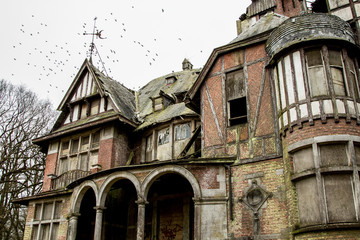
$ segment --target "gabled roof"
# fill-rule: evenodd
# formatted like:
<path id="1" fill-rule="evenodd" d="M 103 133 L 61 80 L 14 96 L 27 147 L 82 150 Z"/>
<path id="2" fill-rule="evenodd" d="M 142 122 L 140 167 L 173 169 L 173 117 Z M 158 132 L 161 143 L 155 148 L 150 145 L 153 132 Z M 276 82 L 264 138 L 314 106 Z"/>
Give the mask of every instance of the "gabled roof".
<path id="1" fill-rule="evenodd" d="M 100 84 L 100 85 L 103 90 L 112 100 L 115 106 L 119 113 L 125 117 L 130 120 L 135 121 L 135 109 L 136 111 L 135 95 L 134 91 L 127 88 L 122 84 L 111 78 L 106 76 L 90 63 L 89 64 L 90 68 L 91 68 Z"/>
<path id="2" fill-rule="evenodd" d="M 101 97 L 109 96 L 112 102 L 118 113 L 122 115 L 128 119 L 134 121 L 135 119 L 135 97 L 134 92 L 126 87 L 120 83 L 105 75 L 101 72 L 86 59 L 83 64 L 60 104 L 58 108 L 59 111 L 62 111 L 71 100 L 72 95 L 75 90 L 77 85 L 85 71 L 87 71 L 91 74 L 94 81 L 95 82 Z"/>
<path id="3" fill-rule="evenodd" d="M 135 95 L 133 91 L 127 88 L 120 83 L 106 76 L 102 73 L 89 61 L 86 58 L 57 109 L 61 112 L 51 132 L 48 137 L 57 135 L 61 132 L 75 130 L 80 127 L 91 126 L 100 121 L 102 122 L 111 119 L 117 119 L 134 127 L 138 125 L 137 124 L 135 113 Z M 74 101 L 76 102 L 82 99 L 96 95 L 97 94 L 103 97 L 108 97 L 108 100 L 113 107 L 114 110 L 100 113 L 96 116 L 92 116 L 64 125 L 62 125 L 69 112 L 66 105 Z M 94 85 L 96 86 L 96 92 L 79 99 L 73 99 L 73 96 L 78 86 L 86 74 L 90 74 Z"/>
<path id="4" fill-rule="evenodd" d="M 196 97 L 198 93 L 199 89 L 211 68 L 219 56 L 228 52 L 232 51 L 236 49 L 241 48 L 257 43 L 266 41 L 268 37 L 272 30 L 280 25 L 284 21 L 289 18 L 275 13 L 268 13 L 255 23 L 243 32 L 238 35 L 237 37 L 228 44 L 214 49 L 207 61 L 199 76 L 193 85 L 188 92 L 186 98 L 186 104 L 189 108 L 193 109 L 199 113 L 199 109 L 193 101 Z"/>

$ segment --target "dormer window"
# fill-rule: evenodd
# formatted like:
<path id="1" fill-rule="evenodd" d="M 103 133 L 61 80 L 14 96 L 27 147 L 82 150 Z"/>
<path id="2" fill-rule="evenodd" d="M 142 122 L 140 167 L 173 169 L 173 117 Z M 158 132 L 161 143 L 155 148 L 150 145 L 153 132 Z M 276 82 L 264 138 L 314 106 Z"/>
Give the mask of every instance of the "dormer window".
<path id="1" fill-rule="evenodd" d="M 154 113 L 156 111 L 162 110 L 164 107 L 163 103 L 163 99 L 162 97 L 159 97 L 151 99 L 153 100 L 153 109 Z"/>
<path id="2" fill-rule="evenodd" d="M 174 83 L 177 79 L 175 76 L 171 76 L 169 77 L 168 77 L 164 80 L 166 80 L 166 84 L 169 85 Z"/>

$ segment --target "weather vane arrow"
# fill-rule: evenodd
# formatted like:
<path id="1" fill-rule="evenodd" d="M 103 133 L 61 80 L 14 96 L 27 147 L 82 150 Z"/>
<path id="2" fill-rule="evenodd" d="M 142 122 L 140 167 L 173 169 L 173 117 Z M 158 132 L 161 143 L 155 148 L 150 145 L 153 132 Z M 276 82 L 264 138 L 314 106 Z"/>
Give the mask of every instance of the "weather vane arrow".
<path id="1" fill-rule="evenodd" d="M 95 34 L 95 32 L 93 33 L 88 33 L 84 32 L 83 35 L 90 35 L 97 36 L 97 38 L 103 39 L 107 39 L 101 36 L 101 35 L 103 31 L 104 30 L 98 31 L 97 29 Z"/>
<path id="2" fill-rule="evenodd" d="M 100 30 L 100 31 L 96 29 L 96 24 L 97 16 L 96 18 L 95 16 L 94 21 L 93 33 L 90 33 L 84 32 L 83 35 L 92 35 L 92 41 L 90 47 L 90 59 L 91 59 L 95 46 L 94 42 L 94 38 L 95 36 L 100 39 L 107 39 L 103 37 L 102 38 L 102 34 L 103 30 Z"/>

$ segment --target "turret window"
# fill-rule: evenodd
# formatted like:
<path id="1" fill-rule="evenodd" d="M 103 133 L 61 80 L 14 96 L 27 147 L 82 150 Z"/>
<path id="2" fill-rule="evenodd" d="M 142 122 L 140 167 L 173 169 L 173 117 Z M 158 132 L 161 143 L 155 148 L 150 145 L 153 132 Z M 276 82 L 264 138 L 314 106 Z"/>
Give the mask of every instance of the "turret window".
<path id="1" fill-rule="evenodd" d="M 307 65 L 307 69 L 310 88 L 311 97 L 330 95 L 329 93 L 331 88 L 329 83 L 331 83 L 333 88 L 333 94 L 337 96 L 351 96 L 351 92 L 349 92 L 348 87 L 346 80 L 346 76 L 345 72 L 343 55 L 340 50 L 330 49 L 325 47 L 321 48 L 317 48 L 313 49 L 305 50 L 305 53 Z M 327 73 L 327 68 L 329 70 Z"/>
<path id="2" fill-rule="evenodd" d="M 324 122 L 329 117 L 333 117 L 337 120 L 340 118 L 354 118 L 356 114 L 355 108 L 360 96 L 359 92 L 358 67 L 357 59 L 348 51 L 344 48 L 323 46 L 299 49 L 288 54 L 280 59 L 276 65 L 274 73 L 275 84 L 274 85 L 277 98 L 276 101 L 279 114 L 279 127 L 284 130 L 305 121 L 321 118 Z M 240 103 L 234 105 L 240 106 Z"/>
<path id="3" fill-rule="evenodd" d="M 307 51 L 306 52 L 306 56 L 308 71 L 308 75 L 309 79 L 314 79 L 309 81 L 312 96 L 315 97 L 315 96 L 328 95 L 328 86 L 326 78 L 324 64 L 322 60 L 321 50 L 317 49 L 312 49 Z"/>
<path id="4" fill-rule="evenodd" d="M 292 153 L 294 166 L 294 174 L 292 178 L 295 184 L 297 193 L 299 214 L 300 226 L 304 227 L 311 225 L 331 224 L 357 222 L 359 218 L 359 212 L 356 208 L 358 203 L 357 194 L 359 184 L 358 177 L 358 171 L 356 166 L 358 161 L 358 147 L 351 142 L 328 142 L 318 143 L 318 139 L 315 138 L 312 145 L 296 150 Z M 328 140 L 337 140 L 332 135 Z M 337 138 L 341 139 L 341 135 Z"/>

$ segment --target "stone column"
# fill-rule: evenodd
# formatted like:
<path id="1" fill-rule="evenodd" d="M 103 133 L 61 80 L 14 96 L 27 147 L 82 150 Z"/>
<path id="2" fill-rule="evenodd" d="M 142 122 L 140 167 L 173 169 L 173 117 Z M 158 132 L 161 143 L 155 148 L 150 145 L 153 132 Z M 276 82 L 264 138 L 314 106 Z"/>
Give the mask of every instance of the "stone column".
<path id="1" fill-rule="evenodd" d="M 201 199 L 199 199 L 193 198 L 194 204 L 194 240 L 201 240 Z"/>
<path id="2" fill-rule="evenodd" d="M 136 202 L 138 205 L 138 210 L 137 227 L 137 240 L 142 240 L 144 239 L 145 217 L 145 208 L 147 203 L 148 205 L 148 202 L 142 199 L 141 200 L 137 200 Z"/>
<path id="3" fill-rule="evenodd" d="M 93 208 L 96 210 L 95 228 L 94 235 L 94 240 L 101 240 L 102 228 L 103 214 L 103 210 L 107 209 L 105 207 L 97 206 Z"/>
<path id="4" fill-rule="evenodd" d="M 67 235 L 68 235 L 67 239 L 70 240 L 75 240 L 76 238 L 77 230 L 78 218 L 80 215 L 80 213 L 73 213 L 69 216 L 68 225 L 68 230 Z"/>

